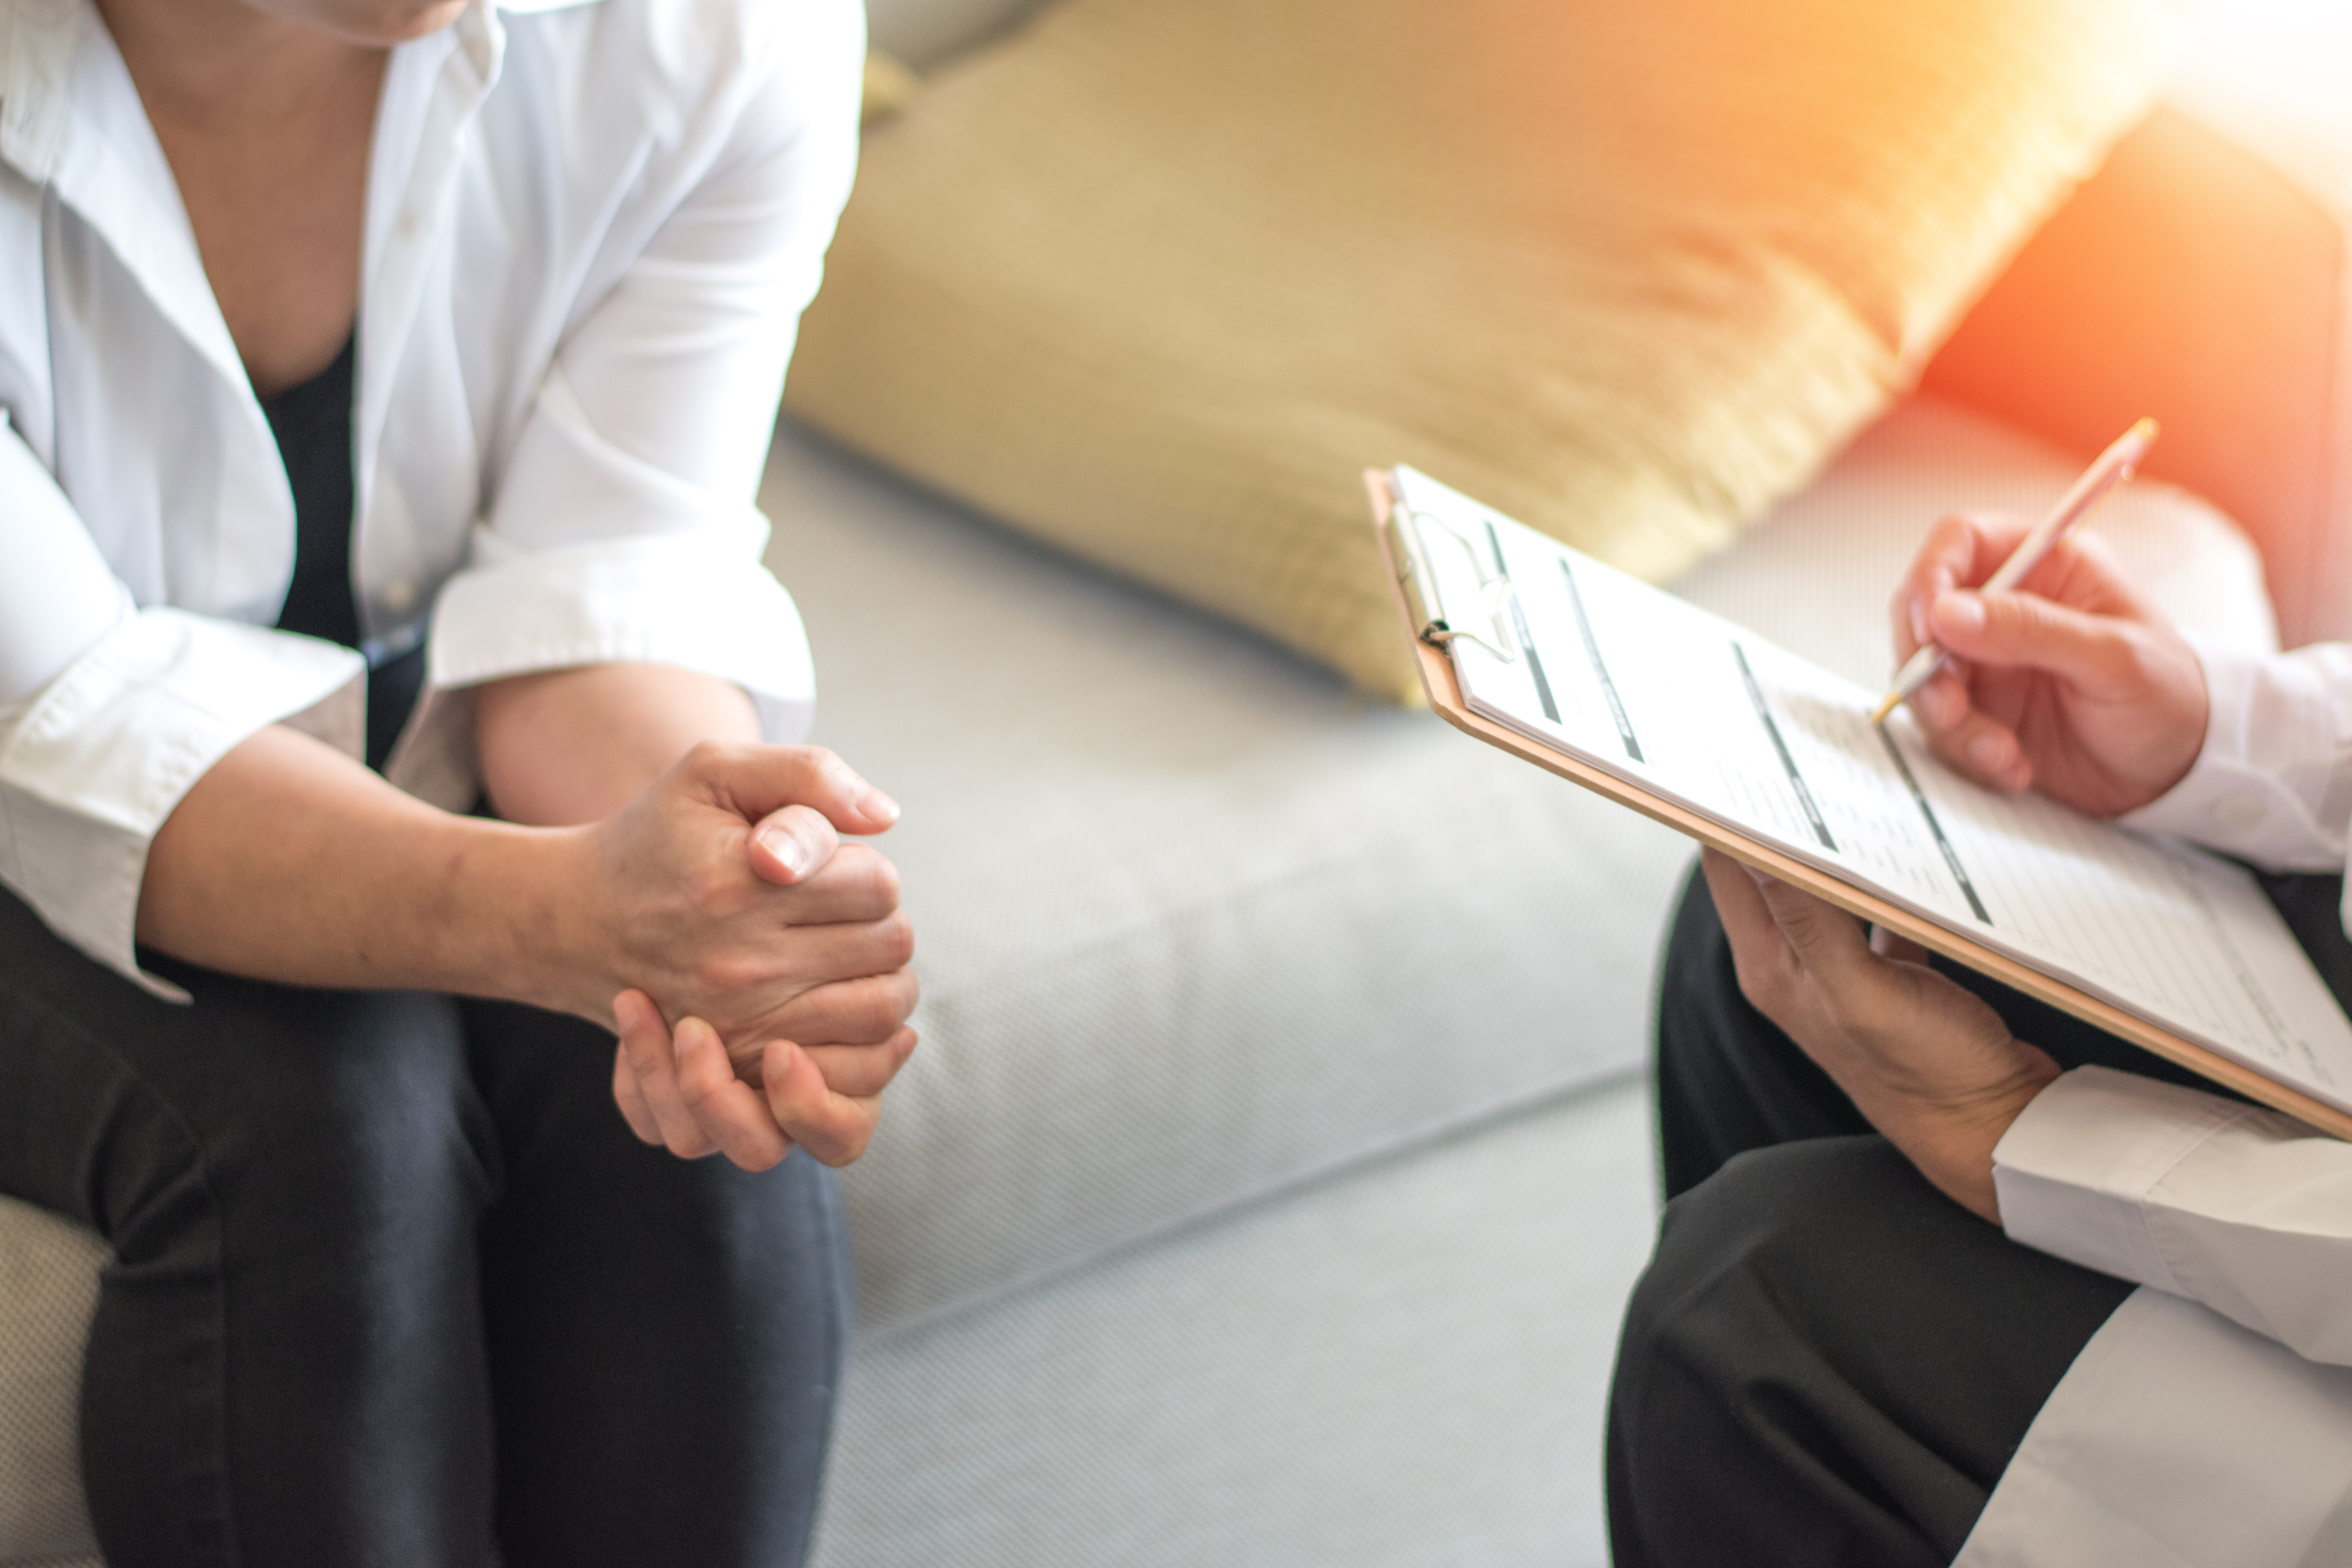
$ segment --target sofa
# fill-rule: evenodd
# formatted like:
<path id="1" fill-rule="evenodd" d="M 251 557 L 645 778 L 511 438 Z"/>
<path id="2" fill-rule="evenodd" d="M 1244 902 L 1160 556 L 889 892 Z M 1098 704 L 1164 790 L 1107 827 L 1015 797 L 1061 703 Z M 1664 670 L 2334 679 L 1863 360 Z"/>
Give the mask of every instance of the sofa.
<path id="1" fill-rule="evenodd" d="M 1601 1425 L 1619 1310 L 1649 1248 L 1658 1203 L 1644 1069 L 1658 941 L 1692 852 L 1670 832 L 1459 735 L 1429 714 L 1381 706 L 1252 635 L 1052 552 L 788 424 L 780 428 L 760 498 L 775 528 L 769 561 L 803 608 L 821 672 L 817 734 L 905 805 L 887 839 L 918 927 L 923 1045 L 893 1090 L 872 1151 L 844 1175 L 858 1268 L 858 1324 L 815 1552 L 824 1565 L 1603 1563 Z M 2211 396 L 2183 342 L 2138 385 L 2103 386 L 2095 332 L 2069 333 L 2068 289 L 2097 294 L 2094 254 L 2125 226 L 2177 217 L 2177 193 L 2134 164 L 2153 135 L 2229 164 L 2232 192 L 2271 167 L 2184 113 L 2163 110 L 2102 175 L 2020 258 L 1910 397 L 1677 591 L 1864 683 L 1886 674 L 1883 599 L 1922 529 L 1946 510 L 2043 506 L 2114 428 L 2098 398 Z M 2124 491 L 2096 523 L 2150 595 L 2188 626 L 2246 648 L 2294 641 L 2352 627 L 2351 605 L 2328 591 L 2340 503 L 2316 474 L 2335 436 L 2240 417 L 2244 441 L 2213 440 L 2184 471 Z M 104 1247 L 50 1216 L 0 1200 L 0 1563 L 96 1564 L 73 1457 L 76 1376 Z M 1018 16 L 1003 0 L 876 0 L 875 40 L 922 67 Z M 2333 217 L 2282 183 L 2276 231 L 2228 266 L 2294 268 L 2294 286 L 2341 292 L 2341 239 Z"/>

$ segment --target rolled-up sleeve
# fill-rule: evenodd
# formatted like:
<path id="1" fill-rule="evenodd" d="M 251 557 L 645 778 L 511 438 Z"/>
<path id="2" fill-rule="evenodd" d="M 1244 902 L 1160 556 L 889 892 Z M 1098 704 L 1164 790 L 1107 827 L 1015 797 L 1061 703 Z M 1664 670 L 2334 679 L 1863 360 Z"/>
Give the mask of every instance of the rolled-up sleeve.
<path id="1" fill-rule="evenodd" d="M 2282 1115 L 2203 1092 L 2090 1066 L 2062 1076 L 2028 1105 L 1995 1150 L 1995 1184 L 2004 1228 L 2013 1239 L 2091 1268 L 2196 1301 L 2313 1361 L 2352 1366 L 2352 1146 Z"/>
<path id="2" fill-rule="evenodd" d="M 468 566 L 444 585 L 430 633 L 429 679 L 436 692 L 547 668 L 611 661 L 665 662 L 730 680 L 751 693 L 770 740 L 798 740 L 814 704 L 813 665 L 792 599 L 761 563 L 769 526 L 752 504 L 801 312 L 813 296 L 855 165 L 862 17 L 856 5 L 800 0 L 774 8 L 765 65 L 745 73 L 724 109 L 725 131 L 682 162 L 668 209 L 565 341 L 544 378 L 474 542 Z"/>
<path id="3" fill-rule="evenodd" d="M 263 727 L 290 718 L 357 754 L 363 665 L 356 653 L 324 642 L 163 608 L 139 609 L 107 566 L 68 500 L 13 430 L 0 426 L 0 879 L 76 948 L 162 995 L 184 1000 L 179 989 L 138 970 L 134 951 L 136 911 L 151 840 L 189 788 L 226 752 Z"/>

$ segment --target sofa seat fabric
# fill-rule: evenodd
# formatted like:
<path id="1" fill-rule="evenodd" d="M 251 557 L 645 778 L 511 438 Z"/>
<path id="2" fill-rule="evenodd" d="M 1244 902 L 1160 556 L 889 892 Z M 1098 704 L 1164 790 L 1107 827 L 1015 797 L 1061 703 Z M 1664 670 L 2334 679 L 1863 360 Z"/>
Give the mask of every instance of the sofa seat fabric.
<path id="1" fill-rule="evenodd" d="M 46 1568 L 97 1568 L 96 1553 L 80 1485 L 77 1417 L 82 1356 L 106 1249 L 95 1237 L 60 1218 L 11 1200 L 0 1199 L 0 1563 L 41 1563 Z"/>
<path id="2" fill-rule="evenodd" d="M 901 868 L 925 994 L 914 1021 L 925 1041 L 892 1091 L 872 1151 L 844 1180 L 858 1246 L 861 1322 L 890 1325 L 935 1313 L 1343 1163 L 1638 1062 L 1653 953 L 1682 845 L 1669 834 L 1457 735 L 1427 714 L 1370 707 L 1336 679 L 1246 634 L 1051 554 L 788 431 L 778 445 L 761 499 L 777 529 L 769 555 L 807 615 L 823 689 L 814 734 L 902 803 L 905 818 L 878 844 Z"/>
<path id="3" fill-rule="evenodd" d="M 1608 1562 L 1601 1501 L 1602 1415 L 1623 1302 L 1650 1250 L 1657 1209 L 1649 1095 L 1638 1080 L 1620 1079 L 1290 1193 L 946 1319 L 863 1336 L 848 1373 L 814 1557 L 820 1568 L 1602 1568 Z"/>
<path id="4" fill-rule="evenodd" d="M 1644 1056 L 1654 951 L 1688 848 L 1677 837 L 1417 714 L 1367 707 L 1331 676 L 1270 645 L 1023 542 L 787 427 L 780 436 L 761 499 L 778 526 L 769 559 L 803 605 L 821 666 L 818 734 L 906 805 L 905 821 L 880 843 L 899 864 L 918 930 L 923 1044 L 891 1094 L 872 1153 L 845 1175 L 859 1262 L 862 1330 L 880 1345 L 1002 1296 L 1343 1171 L 1637 1072 Z M 1922 529 L 1944 509 L 1981 502 L 2032 510 L 2059 492 L 2081 462 L 1951 406 L 1915 401 L 1868 433 L 1818 483 L 1685 583 L 1695 598 L 1864 681 L 1885 677 L 1884 597 Z M 0 1199 L 0 1563 L 45 1562 L 89 1546 L 69 1460 L 79 1352 L 101 1248 L 50 1219 Z M 2213 512 L 2152 485 L 2125 491 L 2098 525 L 2171 613 L 2221 637 L 2259 648 L 2272 635 L 2252 550 Z M 1557 1194 L 1563 1210 L 1599 1219 L 1650 1178 Z M 887 1463 L 927 1468 L 953 1435 L 938 1416 Z M 1159 1461 L 1141 1447 L 1101 1463 L 1144 1471 Z M 921 1422 L 908 1382 L 891 1408 Z"/>

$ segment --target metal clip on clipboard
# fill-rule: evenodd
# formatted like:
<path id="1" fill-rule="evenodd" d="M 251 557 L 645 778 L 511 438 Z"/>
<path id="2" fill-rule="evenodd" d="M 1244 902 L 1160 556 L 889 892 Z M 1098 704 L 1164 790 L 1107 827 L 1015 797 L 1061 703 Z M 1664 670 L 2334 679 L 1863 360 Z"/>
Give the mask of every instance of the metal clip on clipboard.
<path id="1" fill-rule="evenodd" d="M 1400 499 L 1391 507 L 1387 532 L 1392 565 L 1421 639 L 1441 648 L 1458 637 L 1468 641 L 1505 662 L 1516 662 L 1518 657 L 1514 639 L 1505 634 L 1503 615 L 1513 586 L 1507 576 L 1490 573 L 1476 542 L 1464 537 L 1438 517 L 1412 511 Z M 1478 601 L 1467 616 L 1484 626 L 1488 636 L 1464 628 L 1449 614 L 1444 590 L 1425 552 L 1424 528 L 1463 551 L 1477 586 Z"/>

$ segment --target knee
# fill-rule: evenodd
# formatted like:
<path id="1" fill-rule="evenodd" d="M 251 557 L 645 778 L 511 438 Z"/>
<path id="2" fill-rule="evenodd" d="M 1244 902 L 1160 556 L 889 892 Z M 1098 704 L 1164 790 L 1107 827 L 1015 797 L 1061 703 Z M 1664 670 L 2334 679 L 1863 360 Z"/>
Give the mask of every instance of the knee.
<path id="1" fill-rule="evenodd" d="M 1731 1160 L 1717 1173 L 1668 1205 L 1662 1221 L 1658 1246 L 1629 1306 L 1627 1342 L 1663 1346 L 1703 1319 L 1712 1321 L 1742 1310 L 1836 1309 L 1833 1281 L 1851 1263 L 1885 1260 L 1879 1245 L 1906 1228 L 1898 1212 L 1914 1205 L 1924 1181 L 1900 1152 L 1874 1135 L 1806 1140 L 1748 1152 Z M 1717 1330 L 1738 1335 L 1737 1325 L 1717 1323 Z"/>
<path id="2" fill-rule="evenodd" d="M 1840 1348 L 1870 1340 L 1883 1320 L 1935 1295 L 1940 1282 L 1981 1249 L 2002 1247 L 2000 1233 L 1936 1192 L 1896 1149 L 1874 1134 L 1807 1140 L 1745 1152 L 1666 1207 L 1655 1251 L 1629 1303 L 1619 1358 L 1617 1403 L 1644 1398 L 1684 1413 L 1704 1405 L 1736 1424 L 1754 1416 L 1759 1401 Z"/>
<path id="3" fill-rule="evenodd" d="M 1712 1428 L 1719 1440 L 1737 1442 L 1762 1390 L 1799 1374 L 1872 1293 L 1852 1289 L 1855 1272 L 1899 1266 L 1885 1248 L 1902 1224 L 1874 1213 L 1911 1205 L 1921 1180 L 1897 1151 L 1875 1137 L 1846 1137 L 1780 1145 L 1743 1154 L 1666 1207 L 1654 1256 L 1629 1300 L 1612 1397 L 1612 1426 L 1622 1438 L 1653 1438 L 1640 1457 L 1650 1469 L 1688 1463 L 1706 1449 L 1686 1442 L 1695 1424 Z"/>
<path id="4" fill-rule="evenodd" d="M 1822 1346 L 1842 1335 L 1839 1277 L 1872 1243 L 1852 1222 L 1888 1184 L 1917 1179 L 1899 1154 L 1876 1138 L 1850 1137 L 1780 1145 L 1743 1154 L 1667 1206 L 1655 1254 L 1629 1302 L 1610 1400 L 1608 1470 L 1612 1529 L 1621 1563 L 1650 1564 L 1775 1561 L 1763 1543 L 1802 1510 L 1812 1469 L 1802 1456 L 1814 1440 L 1808 1393 L 1821 1387 Z"/>
<path id="5" fill-rule="evenodd" d="M 495 1185 L 495 1145 L 468 1071 L 464 1037 L 448 999 L 422 992 L 303 994 L 269 1039 L 223 1069 L 236 1074 L 204 1149 L 209 1178 L 244 1203 L 275 1212 L 287 1223 L 366 1236 L 396 1217 L 439 1205 L 478 1208 Z"/>

